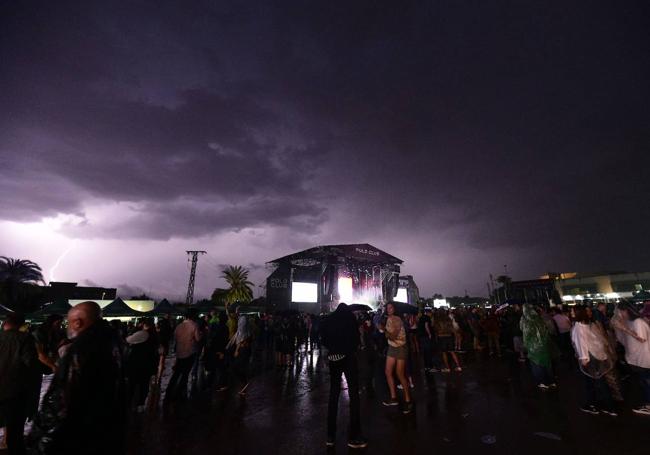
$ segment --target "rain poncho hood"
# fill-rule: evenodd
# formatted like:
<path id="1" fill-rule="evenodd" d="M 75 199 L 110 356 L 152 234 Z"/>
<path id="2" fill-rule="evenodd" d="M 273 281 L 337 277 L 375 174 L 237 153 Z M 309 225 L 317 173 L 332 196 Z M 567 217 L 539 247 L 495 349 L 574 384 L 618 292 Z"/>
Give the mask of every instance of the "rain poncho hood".
<path id="1" fill-rule="evenodd" d="M 229 342 L 227 348 L 233 345 L 237 345 L 250 338 L 251 334 L 250 328 L 246 316 L 241 315 L 243 316 L 239 316 L 237 327 L 237 330 Z"/>
<path id="2" fill-rule="evenodd" d="M 523 307 L 523 314 L 520 323 L 523 334 L 523 341 L 530 360 L 539 365 L 546 367 L 551 367 L 551 359 L 552 343 L 548 328 L 539 314 L 532 305 L 526 303 Z"/>

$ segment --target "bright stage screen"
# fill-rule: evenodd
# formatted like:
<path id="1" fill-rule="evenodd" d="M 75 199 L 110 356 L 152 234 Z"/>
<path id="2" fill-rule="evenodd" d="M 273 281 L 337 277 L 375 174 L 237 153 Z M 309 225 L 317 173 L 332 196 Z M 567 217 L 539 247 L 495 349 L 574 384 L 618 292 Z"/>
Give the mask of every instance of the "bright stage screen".
<path id="1" fill-rule="evenodd" d="M 292 302 L 301 303 L 318 303 L 318 287 L 316 283 L 293 282 L 292 285 Z"/>
<path id="2" fill-rule="evenodd" d="M 338 277 L 338 287 L 340 302 L 349 303 L 347 304 L 353 303 L 353 289 L 352 278 L 346 277 Z"/>
<path id="3" fill-rule="evenodd" d="M 446 299 L 434 299 L 434 308 L 445 308 L 449 307 L 449 305 Z"/>
<path id="4" fill-rule="evenodd" d="M 403 288 L 399 288 L 397 294 L 394 298 L 393 301 L 403 303 L 408 303 L 407 289 Z"/>

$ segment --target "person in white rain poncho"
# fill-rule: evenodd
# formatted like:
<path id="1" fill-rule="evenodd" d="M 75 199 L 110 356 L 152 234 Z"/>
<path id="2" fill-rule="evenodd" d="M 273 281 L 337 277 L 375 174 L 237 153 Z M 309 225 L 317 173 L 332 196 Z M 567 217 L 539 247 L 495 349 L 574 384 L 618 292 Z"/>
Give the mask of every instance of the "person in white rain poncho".
<path id="1" fill-rule="evenodd" d="M 650 326 L 633 305 L 624 301 L 618 307 L 615 316 L 609 323 L 616 331 L 617 338 L 625 348 L 625 357 L 626 361 L 630 367 L 636 374 L 642 389 L 644 403 L 633 409 L 633 413 L 644 415 L 650 415 Z"/>
<path id="2" fill-rule="evenodd" d="M 575 310 L 576 322 L 571 331 L 571 337 L 580 369 L 583 374 L 584 384 L 584 402 L 580 409 L 584 412 L 592 414 L 606 414 L 612 416 L 618 415 L 614 410 L 612 397 L 609 388 L 605 379 L 605 375 L 614 368 L 614 359 L 609 355 L 608 342 L 599 326 L 590 318 L 586 308 L 578 306 Z"/>
<path id="3" fill-rule="evenodd" d="M 239 393 L 240 396 L 244 397 L 249 384 L 248 373 L 248 369 L 251 352 L 252 333 L 249 326 L 247 316 L 241 315 L 238 320 L 237 331 L 230 340 L 226 349 L 234 348 L 233 356 L 234 360 L 233 370 L 242 387 Z"/>

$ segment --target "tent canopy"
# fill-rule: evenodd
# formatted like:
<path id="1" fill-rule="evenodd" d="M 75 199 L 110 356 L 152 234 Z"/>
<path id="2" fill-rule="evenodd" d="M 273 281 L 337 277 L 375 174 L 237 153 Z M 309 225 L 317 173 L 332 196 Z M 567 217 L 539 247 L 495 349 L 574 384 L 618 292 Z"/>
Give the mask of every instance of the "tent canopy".
<path id="1" fill-rule="evenodd" d="M 102 309 L 102 317 L 130 317 L 145 316 L 149 313 L 140 312 L 135 310 L 130 307 L 121 299 L 117 298 L 112 302 L 108 305 Z"/>
<path id="2" fill-rule="evenodd" d="M 155 308 L 146 314 L 155 316 L 158 315 L 172 314 L 173 315 L 181 314 L 182 312 L 168 301 L 167 299 L 162 299 Z"/>

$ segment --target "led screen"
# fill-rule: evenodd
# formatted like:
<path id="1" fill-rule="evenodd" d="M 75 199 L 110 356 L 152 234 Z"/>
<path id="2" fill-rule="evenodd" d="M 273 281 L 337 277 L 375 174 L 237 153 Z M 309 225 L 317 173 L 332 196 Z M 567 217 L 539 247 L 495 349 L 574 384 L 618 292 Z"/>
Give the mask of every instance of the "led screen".
<path id="1" fill-rule="evenodd" d="M 292 282 L 292 302 L 307 303 L 316 303 L 318 300 L 318 285 L 314 283 Z"/>
<path id="2" fill-rule="evenodd" d="M 403 288 L 399 288 L 397 294 L 393 299 L 395 302 L 408 303 L 407 289 Z"/>

